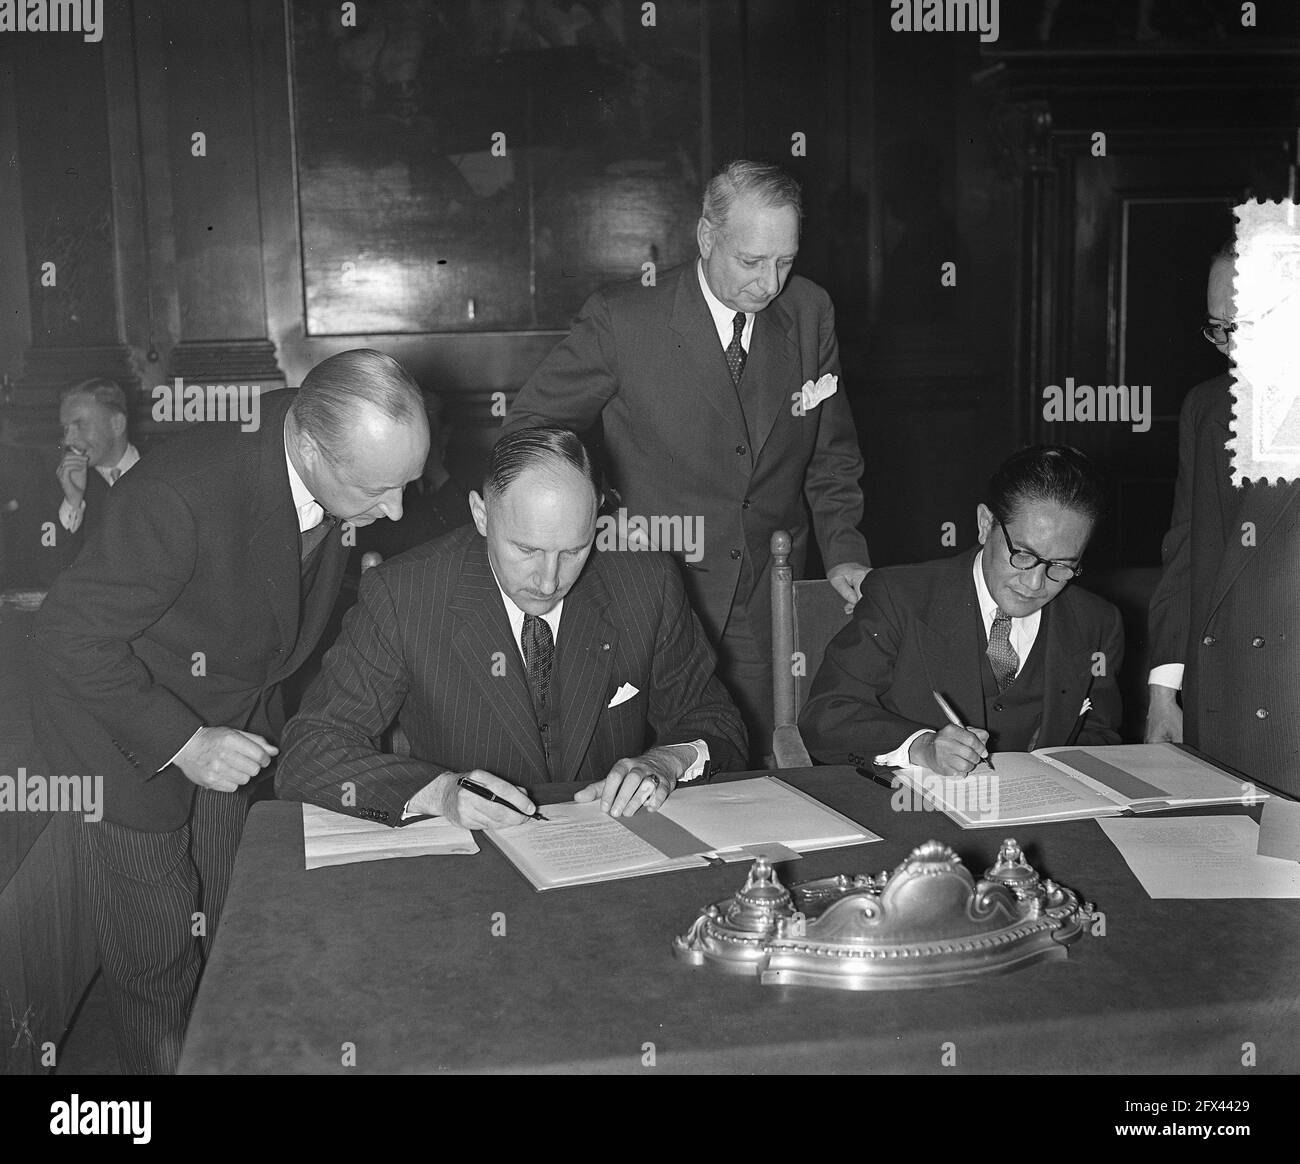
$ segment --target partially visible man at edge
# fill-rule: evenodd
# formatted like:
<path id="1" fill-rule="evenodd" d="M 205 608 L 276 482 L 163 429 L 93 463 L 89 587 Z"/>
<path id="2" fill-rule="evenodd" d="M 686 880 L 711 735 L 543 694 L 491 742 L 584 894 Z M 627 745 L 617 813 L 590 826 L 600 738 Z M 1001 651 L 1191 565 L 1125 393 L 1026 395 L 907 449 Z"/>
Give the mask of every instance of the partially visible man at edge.
<path id="1" fill-rule="evenodd" d="M 1231 372 L 1194 386 L 1183 402 L 1179 426 L 1179 463 L 1171 526 L 1162 543 L 1163 570 L 1149 607 L 1151 669 L 1146 742 L 1186 742 L 1227 766 L 1293 796 L 1300 795 L 1300 604 L 1297 594 L 1297 569 L 1300 559 L 1300 483 L 1232 485 L 1228 442 L 1232 425 Z M 1208 318 L 1202 333 L 1224 356 L 1230 356 L 1239 321 L 1234 300 L 1234 253 L 1226 246 L 1212 260 L 1207 289 Z"/>

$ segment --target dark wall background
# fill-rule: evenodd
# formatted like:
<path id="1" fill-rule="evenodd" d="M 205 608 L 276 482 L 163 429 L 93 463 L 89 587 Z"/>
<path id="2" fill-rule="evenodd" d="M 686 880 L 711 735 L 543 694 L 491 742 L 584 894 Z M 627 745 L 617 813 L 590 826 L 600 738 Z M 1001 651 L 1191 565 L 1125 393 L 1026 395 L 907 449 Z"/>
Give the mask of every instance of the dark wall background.
<path id="1" fill-rule="evenodd" d="M 958 546 L 970 543 L 980 486 L 998 459 L 1030 440 L 1070 441 L 1105 459 L 1116 474 L 1116 518 L 1097 540 L 1089 567 L 1154 565 L 1173 490 L 1177 409 L 1186 390 L 1224 365 L 1200 336 L 1205 268 L 1234 200 L 1285 195 L 1292 179 L 1298 118 L 1297 13 L 1261 4 L 1258 29 L 1241 30 L 1238 5 L 1003 3 L 1000 40 L 984 45 L 974 33 L 894 33 L 889 4 L 829 0 L 716 0 L 701 6 L 700 108 L 682 128 L 706 170 L 740 154 L 784 162 L 804 180 L 808 215 L 798 268 L 834 295 L 845 373 L 867 462 L 865 527 L 877 565 L 944 554 L 943 523 L 956 523 Z M 308 335 L 294 129 L 307 115 L 291 94 L 287 7 L 264 0 L 107 0 L 103 43 L 85 45 L 76 34 L 0 37 L 0 311 L 2 565 L 8 585 L 39 578 L 42 566 L 32 535 L 41 491 L 53 484 L 58 388 L 88 375 L 114 375 L 137 395 L 136 430 L 145 445 L 166 435 L 148 416 L 149 389 L 178 375 L 193 383 L 295 384 L 319 358 L 363 343 L 389 351 L 443 399 L 456 470 L 468 475 L 495 432 L 494 393 L 513 394 L 561 331 Z M 1041 389 L 1069 377 L 1081 383 L 1150 383 L 1155 415 L 1149 433 L 1120 424 L 1046 423 Z M 543 24 L 554 13 L 640 21 L 640 3 L 600 0 L 561 7 L 534 0 L 525 8 Z M 41 287 L 40 266 L 59 262 L 58 288 Z M 191 157 L 190 133 L 206 132 L 208 158 Z M 956 287 L 940 286 L 940 264 L 957 263 Z M 806 135 L 806 157 L 790 156 L 793 133 Z M 1094 133 L 1106 134 L 1105 156 L 1094 156 Z"/>

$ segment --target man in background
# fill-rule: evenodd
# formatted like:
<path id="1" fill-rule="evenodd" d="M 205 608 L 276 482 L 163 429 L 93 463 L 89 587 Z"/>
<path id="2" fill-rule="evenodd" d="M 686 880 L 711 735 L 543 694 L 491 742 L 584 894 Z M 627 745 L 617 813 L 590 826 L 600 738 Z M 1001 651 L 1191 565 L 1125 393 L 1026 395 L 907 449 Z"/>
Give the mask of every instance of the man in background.
<path id="1" fill-rule="evenodd" d="M 112 380 L 95 377 L 67 388 L 60 396 L 60 416 L 64 453 L 55 472 L 63 495 L 59 506 L 57 542 L 61 567 L 70 563 L 99 522 L 109 489 L 140 460 L 140 454 L 128 437 L 128 405 L 124 391 Z"/>
<path id="2" fill-rule="evenodd" d="M 217 927 L 248 805 L 247 790 L 273 759 L 284 720 L 281 685 L 313 650 L 337 594 L 346 555 L 338 525 L 401 517 L 401 492 L 424 466 L 429 434 L 419 389 L 396 361 L 374 350 L 336 354 L 310 370 L 300 390 L 271 393 L 262 401 L 260 430 L 201 423 L 167 441 L 117 484 L 94 537 L 55 583 L 37 618 L 38 693 L 33 712 L 38 741 L 52 771 L 102 780 L 103 819 L 91 824 L 78 818 L 78 858 L 96 931 L 119 1057 L 128 1074 L 174 1071 L 202 963 Z"/>
<path id="3" fill-rule="evenodd" d="M 1162 543 L 1163 571 L 1149 607 L 1152 670 L 1149 676 L 1149 707 L 1146 742 L 1185 742 L 1235 770 L 1296 797 L 1300 793 L 1300 600 L 1297 596 L 1297 570 L 1300 558 L 1300 483 L 1232 485 L 1228 448 L 1232 418 L 1232 374 L 1227 373 L 1193 387 L 1182 405 L 1179 430 L 1179 464 L 1171 526 Z M 1202 333 L 1226 357 L 1232 353 L 1235 329 L 1248 321 L 1237 319 L 1234 301 L 1234 254 L 1225 248 L 1212 260 L 1207 291 L 1208 318 Z"/>
<path id="4" fill-rule="evenodd" d="M 773 722 L 769 541 L 777 528 L 792 534 L 794 575 L 802 575 L 811 521 L 830 580 L 847 604 L 856 602 L 869 565 L 866 543 L 857 528 L 863 514 L 862 459 L 847 396 L 842 387 L 833 306 L 824 289 L 791 272 L 800 241 L 801 195 L 799 183 L 775 166 L 736 160 L 709 181 L 697 229 L 699 259 L 656 276 L 650 287 L 639 280 L 606 288 L 587 300 L 570 335 L 552 351 L 521 389 L 506 420 L 506 431 L 552 422 L 583 432 L 602 421 L 607 474 L 630 518 L 675 517 L 704 522 L 701 553 L 683 553 L 683 546 L 652 546 L 673 551 L 683 566 L 689 598 L 719 656 L 719 671 L 745 718 L 755 763 L 770 751 Z"/>

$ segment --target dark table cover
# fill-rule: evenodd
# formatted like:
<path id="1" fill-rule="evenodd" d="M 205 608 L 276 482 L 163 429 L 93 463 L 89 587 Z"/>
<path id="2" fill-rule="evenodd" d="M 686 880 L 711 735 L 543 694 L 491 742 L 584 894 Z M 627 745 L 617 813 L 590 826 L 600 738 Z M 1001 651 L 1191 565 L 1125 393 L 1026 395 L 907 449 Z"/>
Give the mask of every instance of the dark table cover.
<path id="1" fill-rule="evenodd" d="M 1151 901 L 1095 821 L 964 832 L 939 812 L 891 812 L 888 791 L 844 768 L 819 768 L 780 775 L 885 837 L 881 843 L 815 853 L 778 868 L 787 883 L 843 872 L 891 869 L 916 845 L 933 837 L 952 845 L 977 877 L 991 864 L 1003 835 L 1016 835 L 1037 870 L 1076 890 L 1105 913 L 1106 936 L 1081 938 L 1067 958 L 957 987 L 866 992 L 762 984 L 675 962 L 669 944 L 705 904 L 729 896 L 744 881 L 745 863 L 537 893 L 486 839 L 479 855 L 409 858 L 304 871 L 300 806 L 288 803 L 259 803 L 251 813 L 213 956 L 199 992 L 181 1064 L 181 1072 L 703 1072 L 1218 1073 L 1230 1076 L 1295 1071 L 1300 1060 L 1300 900 Z M 574 785 L 536 790 L 542 803 L 570 798 Z"/>

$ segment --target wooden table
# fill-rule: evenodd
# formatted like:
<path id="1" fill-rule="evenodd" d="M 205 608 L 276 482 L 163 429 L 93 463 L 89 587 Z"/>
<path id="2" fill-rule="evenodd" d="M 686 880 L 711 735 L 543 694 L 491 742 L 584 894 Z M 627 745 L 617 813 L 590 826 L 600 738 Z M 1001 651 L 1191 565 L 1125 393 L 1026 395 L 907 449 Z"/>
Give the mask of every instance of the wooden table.
<path id="1" fill-rule="evenodd" d="M 728 897 L 742 883 L 748 866 L 738 864 L 537 893 L 487 840 L 478 855 L 421 857 L 304 871 L 300 807 L 279 802 L 258 804 L 251 813 L 213 956 L 199 992 L 181 1064 L 181 1072 L 896 1072 L 1029 1073 L 1204 1072 L 1243 1076 L 1300 1069 L 1300 901 L 1152 901 L 1094 821 L 1014 829 L 1033 865 L 1095 903 L 1106 915 L 1106 937 L 1083 937 L 1064 959 L 959 987 L 873 993 L 766 985 L 675 962 L 669 946 L 705 903 Z M 886 838 L 880 843 L 817 853 L 778 868 L 787 883 L 831 874 L 893 868 L 916 844 L 933 837 L 952 845 L 977 877 L 991 864 L 1004 830 L 963 831 L 940 813 L 890 811 L 888 791 L 844 768 L 818 768 L 781 775 Z M 574 785 L 536 789 L 542 803 L 570 798 Z M 1256 1067 L 1243 1067 L 1243 1044 L 1255 1047 Z"/>

